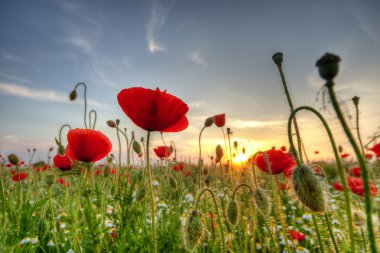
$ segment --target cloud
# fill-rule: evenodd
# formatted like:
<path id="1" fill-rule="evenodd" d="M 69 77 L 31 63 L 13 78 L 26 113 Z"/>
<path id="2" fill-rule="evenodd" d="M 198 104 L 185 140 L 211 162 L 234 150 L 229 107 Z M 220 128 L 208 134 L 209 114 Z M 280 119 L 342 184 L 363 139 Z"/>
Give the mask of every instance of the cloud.
<path id="1" fill-rule="evenodd" d="M 39 101 L 48 102 L 69 103 L 68 94 L 59 91 L 49 90 L 44 90 L 32 89 L 26 86 L 13 84 L 0 83 L 0 93 L 7 95 L 10 95 L 19 97 L 26 98 Z M 100 103 L 92 100 L 88 100 L 88 104 L 100 108 L 108 110 L 112 109 L 110 105 Z M 83 103 L 83 100 L 79 100 L 80 103 Z"/>
<path id="2" fill-rule="evenodd" d="M 188 55 L 189 59 L 196 64 L 199 65 L 206 67 L 207 65 L 206 59 L 202 56 L 200 51 L 195 51 L 197 52 L 193 52 Z"/>
<path id="3" fill-rule="evenodd" d="M 189 108 L 197 108 L 204 107 L 206 106 L 206 102 L 202 101 L 195 101 L 188 103 Z"/>
<path id="4" fill-rule="evenodd" d="M 235 126 L 233 127 L 236 128 L 242 129 L 249 128 L 260 128 L 277 126 L 282 125 L 286 125 L 288 121 L 284 120 L 276 120 L 264 121 L 246 120 L 236 119 L 232 119 L 230 120 L 229 121 L 229 125 Z"/>
<path id="5" fill-rule="evenodd" d="M 82 51 L 86 53 L 89 53 L 93 51 L 94 47 L 89 41 L 84 38 L 79 36 L 75 36 L 67 40 L 66 42 L 78 48 Z"/>
<path id="6" fill-rule="evenodd" d="M 32 84 L 35 83 L 31 81 L 23 78 L 11 75 L 1 72 L 0 71 L 0 76 L 1 76 L 7 79 L 23 83 L 27 83 Z"/>
<path id="7" fill-rule="evenodd" d="M 158 40 L 158 34 L 165 22 L 166 18 L 170 11 L 173 1 L 167 8 L 162 5 L 158 0 L 153 0 L 152 3 L 151 14 L 148 22 L 146 28 L 146 37 L 148 45 L 149 52 L 153 53 L 160 52 L 166 52 L 167 50 L 165 46 L 161 44 Z"/>

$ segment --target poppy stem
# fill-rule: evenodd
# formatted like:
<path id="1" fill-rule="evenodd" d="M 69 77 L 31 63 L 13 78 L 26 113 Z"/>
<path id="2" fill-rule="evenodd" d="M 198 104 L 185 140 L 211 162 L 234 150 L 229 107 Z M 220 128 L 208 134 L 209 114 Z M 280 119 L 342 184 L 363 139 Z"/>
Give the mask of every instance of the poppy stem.
<path id="1" fill-rule="evenodd" d="M 324 253 L 323 241 L 322 240 L 319 229 L 316 218 L 313 212 L 312 214 L 312 218 L 314 227 L 316 232 L 319 245 L 320 249 L 320 252 L 323 253 Z"/>
<path id="2" fill-rule="evenodd" d="M 353 223 L 352 222 L 351 203 L 349 190 L 345 174 L 335 141 L 329 126 L 324 118 L 318 111 L 313 108 L 306 106 L 302 106 L 295 109 L 290 115 L 288 122 L 288 133 L 289 141 L 291 149 L 295 149 L 294 145 L 293 140 L 290 136 L 292 136 L 292 129 L 291 125 L 292 119 L 299 111 L 304 110 L 310 111 L 318 117 L 322 123 L 328 135 L 328 137 L 332 146 L 333 151 L 338 170 L 338 171 L 343 188 L 344 193 L 348 225 L 351 245 L 351 252 L 355 252 L 355 243 Z M 294 157 L 297 163 L 297 166 L 302 166 L 301 161 L 298 159 L 297 152 L 294 152 Z"/>
<path id="3" fill-rule="evenodd" d="M 234 173 L 232 163 L 232 154 L 231 143 L 230 138 L 231 132 L 229 131 L 227 131 L 228 142 L 229 146 L 229 154 L 230 152 L 229 161 L 229 166 L 230 164 L 229 168 L 231 172 L 231 178 L 232 187 L 234 187 Z"/>
<path id="4" fill-rule="evenodd" d="M 214 192 L 211 189 L 207 188 L 203 188 L 198 195 L 196 202 L 196 205 L 195 210 L 198 210 L 199 208 L 199 203 L 202 195 L 206 193 L 206 192 L 210 193 L 211 196 L 214 204 L 215 206 L 215 212 L 218 219 L 219 226 L 220 230 L 222 245 L 222 252 L 226 252 L 225 238 L 224 234 L 223 225 L 220 214 L 219 213 L 219 209 Z"/>
<path id="5" fill-rule="evenodd" d="M 346 122 L 343 114 L 341 110 L 338 102 L 336 98 L 333 86 L 334 85 L 333 80 L 326 81 L 326 83 L 332 104 L 339 120 L 340 121 L 345 133 L 351 144 L 357 157 L 361 170 L 361 174 L 363 181 L 365 200 L 365 204 L 367 224 L 368 234 L 371 252 L 373 253 L 377 252 L 376 240 L 374 231 L 374 227 L 372 219 L 372 203 L 370 195 L 369 177 L 368 172 L 367 164 L 361 153 L 359 148 Z"/>
<path id="6" fill-rule="evenodd" d="M 18 221 L 18 233 L 22 232 L 21 231 L 21 216 L 22 204 L 22 200 L 21 183 L 21 179 L 19 171 L 19 168 L 17 164 L 15 165 L 16 167 L 16 171 L 18 179 L 18 187 L 19 199 L 18 197 L 19 203 L 18 203 L 19 205 L 19 209 L 21 211 L 17 213 L 19 214 Z"/>
<path id="7" fill-rule="evenodd" d="M 203 132 L 206 127 L 205 125 L 201 130 L 199 136 L 199 154 L 198 167 L 199 165 L 198 177 L 199 191 L 201 188 L 201 178 L 202 168 L 202 164 L 201 147 L 201 137 Z"/>
<path id="8" fill-rule="evenodd" d="M 71 126 L 69 124 L 65 124 L 63 125 L 62 125 L 59 131 L 59 143 L 63 142 L 62 141 L 62 134 L 63 128 L 67 127 L 68 128 L 71 130 Z"/>
<path id="9" fill-rule="evenodd" d="M 118 173 L 115 174 L 119 175 L 120 174 L 122 169 L 121 162 L 121 142 L 119 132 L 120 131 L 118 125 L 116 127 L 117 138 L 118 140 L 118 150 L 119 148 L 118 153 Z M 116 178 L 118 178 L 117 176 Z"/>
<path id="10" fill-rule="evenodd" d="M 363 147 L 366 148 L 370 145 L 368 144 L 370 144 L 374 141 L 378 140 L 376 139 L 380 137 L 380 135 L 376 135 Z"/>
<path id="11" fill-rule="evenodd" d="M 330 235 L 331 238 L 333 243 L 334 248 L 336 253 L 339 253 L 339 249 L 336 242 L 331 226 L 331 224 L 327 213 L 324 214 L 325 219 Z"/>
<path id="12" fill-rule="evenodd" d="M 89 113 L 89 121 L 90 129 L 93 129 L 94 130 L 96 124 L 97 118 L 97 112 L 95 110 L 91 110 Z M 91 114 L 94 114 L 94 121 L 93 125 L 91 124 L 92 122 Z"/>
<path id="13" fill-rule="evenodd" d="M 150 136 L 151 131 L 148 131 L 147 136 L 146 154 L 147 166 L 149 174 L 150 196 L 151 194 L 151 219 L 152 229 L 151 233 L 153 246 L 152 252 L 154 253 L 157 252 L 156 238 L 155 229 L 155 201 L 153 189 L 152 180 L 153 175 L 153 170 L 150 166 L 149 150 Z"/>
<path id="14" fill-rule="evenodd" d="M 84 88 L 84 101 L 85 105 L 84 114 L 84 120 L 85 128 L 88 129 L 86 118 L 87 112 L 87 85 L 85 83 L 81 82 L 77 84 L 76 85 L 74 89 L 75 92 L 76 90 L 81 84 Z"/>

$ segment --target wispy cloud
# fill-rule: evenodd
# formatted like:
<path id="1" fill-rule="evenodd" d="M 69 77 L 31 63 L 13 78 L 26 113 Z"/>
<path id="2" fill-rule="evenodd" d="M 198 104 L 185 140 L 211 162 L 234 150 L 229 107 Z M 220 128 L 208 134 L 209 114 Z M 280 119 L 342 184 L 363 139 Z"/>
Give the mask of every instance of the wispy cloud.
<path id="1" fill-rule="evenodd" d="M 206 106 L 206 102 L 202 101 L 195 101 L 188 103 L 189 108 L 197 108 L 204 107 Z"/>
<path id="2" fill-rule="evenodd" d="M 88 40 L 83 37 L 79 36 L 75 36 L 73 37 L 68 39 L 66 42 L 76 47 L 82 51 L 86 53 L 89 53 L 93 51 L 94 47 Z"/>
<path id="3" fill-rule="evenodd" d="M 170 3 L 168 7 L 162 6 L 164 5 L 158 1 L 160 0 L 152 0 L 151 14 L 148 22 L 146 28 L 146 37 L 148 45 L 148 48 L 151 53 L 162 52 L 166 52 L 167 50 L 165 46 L 161 43 L 160 43 L 158 38 L 158 34 L 165 23 L 166 18 L 170 11 L 171 7 L 173 4 L 173 2 Z"/>
<path id="4" fill-rule="evenodd" d="M 198 65 L 200 65 L 204 67 L 208 66 L 207 65 L 207 62 L 205 58 L 203 57 L 205 56 L 202 56 L 200 51 L 197 51 L 190 53 L 188 56 L 191 61 Z"/>
<path id="5" fill-rule="evenodd" d="M 234 119 L 230 119 L 228 123 L 236 128 L 242 129 L 249 128 L 256 128 L 271 127 L 275 126 L 284 125 L 288 122 L 284 120 L 276 120 L 262 121 L 248 120 Z"/>
<path id="6" fill-rule="evenodd" d="M 1 72 L 0 71 L 0 76 L 13 81 L 30 84 L 31 84 L 35 83 L 31 81 L 23 78 L 21 77 L 16 76 Z"/>
<path id="7" fill-rule="evenodd" d="M 39 101 L 48 102 L 69 103 L 68 94 L 59 91 L 49 90 L 45 90 L 33 89 L 29 87 L 21 85 L 2 83 L 0 83 L 0 93 L 7 95 L 10 95 L 19 97 L 26 98 Z M 88 103 L 93 106 L 104 109 L 108 110 L 112 109 L 110 105 L 100 103 L 92 100 L 88 100 Z M 79 100 L 80 103 L 83 103 L 83 100 Z"/>

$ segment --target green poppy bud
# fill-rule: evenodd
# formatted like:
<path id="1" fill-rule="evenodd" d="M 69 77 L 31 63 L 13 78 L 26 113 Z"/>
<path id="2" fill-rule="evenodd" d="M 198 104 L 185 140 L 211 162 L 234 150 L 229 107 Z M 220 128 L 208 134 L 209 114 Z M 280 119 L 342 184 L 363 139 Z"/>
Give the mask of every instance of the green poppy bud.
<path id="1" fill-rule="evenodd" d="M 134 152 L 135 152 L 139 155 L 143 154 L 142 153 L 141 146 L 139 143 L 140 142 L 135 141 L 133 141 L 133 148 Z"/>
<path id="2" fill-rule="evenodd" d="M 118 119 L 115 120 L 117 127 L 120 123 L 120 120 Z"/>
<path id="3" fill-rule="evenodd" d="M 185 225 L 183 233 L 183 238 L 186 249 L 192 252 L 196 249 L 202 240 L 204 236 L 204 225 L 200 215 L 194 210 L 188 218 Z"/>
<path id="4" fill-rule="evenodd" d="M 17 164 L 18 166 L 19 160 L 18 156 L 12 153 L 13 154 L 9 154 L 8 157 L 8 161 L 12 164 L 16 166 Z"/>
<path id="5" fill-rule="evenodd" d="M 176 190 L 177 188 L 177 183 L 174 177 L 172 176 L 170 176 L 169 181 L 170 184 L 173 189 Z"/>
<path id="6" fill-rule="evenodd" d="M 216 156 L 217 160 L 218 160 L 220 161 L 224 154 L 223 149 L 221 146 L 222 145 L 217 145 L 216 150 Z"/>
<path id="7" fill-rule="evenodd" d="M 210 127 L 214 122 L 214 117 L 210 117 L 206 119 L 205 122 L 204 126 L 206 127 Z"/>
<path id="8" fill-rule="evenodd" d="M 54 184 L 54 179 L 55 179 L 54 175 L 46 175 L 45 179 L 45 183 L 50 187 Z"/>
<path id="9" fill-rule="evenodd" d="M 273 53 L 272 59 L 276 65 L 281 67 L 283 62 L 283 54 L 282 52 L 278 52 L 274 54 Z"/>
<path id="10" fill-rule="evenodd" d="M 239 213 L 238 206 L 235 200 L 231 200 L 228 205 L 227 207 L 226 214 L 227 219 L 229 223 L 233 226 L 235 226 L 238 222 L 239 217 Z"/>
<path id="11" fill-rule="evenodd" d="M 61 145 L 59 145 L 58 150 L 59 155 L 63 156 L 64 154 L 65 156 L 65 148 Z"/>
<path id="12" fill-rule="evenodd" d="M 325 206 L 323 192 L 319 182 L 317 178 L 313 173 L 309 167 L 303 166 L 294 168 L 292 176 L 294 189 L 300 201 L 312 211 L 317 212 L 322 212 L 325 210 Z"/>
<path id="13" fill-rule="evenodd" d="M 69 97 L 70 101 L 74 101 L 77 97 L 77 93 L 76 90 L 73 90 L 69 95 Z"/>

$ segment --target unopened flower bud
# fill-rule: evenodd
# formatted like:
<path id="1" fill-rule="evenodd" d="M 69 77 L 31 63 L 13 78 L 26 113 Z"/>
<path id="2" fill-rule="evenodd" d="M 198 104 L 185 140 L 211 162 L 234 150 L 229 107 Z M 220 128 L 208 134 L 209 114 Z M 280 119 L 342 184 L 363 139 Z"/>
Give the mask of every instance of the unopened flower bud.
<path id="1" fill-rule="evenodd" d="M 55 175 L 46 175 L 45 179 L 45 183 L 50 187 L 53 185 L 55 177 L 53 176 Z"/>
<path id="2" fill-rule="evenodd" d="M 120 120 L 118 119 L 115 120 L 117 127 L 120 123 Z"/>
<path id="3" fill-rule="evenodd" d="M 74 101 L 77 97 L 77 93 L 76 90 L 73 90 L 69 95 L 69 97 L 70 101 Z"/>
<path id="4" fill-rule="evenodd" d="M 133 147 L 134 153 L 135 151 L 138 155 L 142 154 L 141 145 L 140 146 L 139 142 L 135 141 L 133 141 Z"/>
<path id="5" fill-rule="evenodd" d="M 273 54 L 272 58 L 274 62 L 276 65 L 281 67 L 283 62 L 283 54 L 282 52 L 278 52 L 274 54 Z"/>
<path id="6" fill-rule="evenodd" d="M 204 126 L 206 127 L 210 127 L 214 122 L 214 117 L 210 117 L 206 119 L 205 122 Z"/>
<path id="7" fill-rule="evenodd" d="M 224 154 L 223 149 L 221 146 L 222 145 L 217 145 L 216 150 L 216 156 L 217 160 L 221 160 L 221 158 L 222 158 Z"/>
<path id="8" fill-rule="evenodd" d="M 231 200 L 228 205 L 227 207 L 226 214 L 228 222 L 233 226 L 234 226 L 238 223 L 239 213 L 238 206 L 235 200 Z"/>
<path id="9" fill-rule="evenodd" d="M 112 128 L 116 128 L 117 125 L 116 125 L 115 121 L 111 120 L 108 120 L 107 123 L 108 126 Z"/>
<path id="10" fill-rule="evenodd" d="M 238 146 L 238 142 L 236 141 L 234 141 L 234 147 L 236 150 Z"/>
<path id="11" fill-rule="evenodd" d="M 65 156 L 65 148 L 61 145 L 59 145 L 58 150 L 59 155 L 63 156 L 64 154 Z"/>
<path id="12" fill-rule="evenodd" d="M 50 147 L 49 150 L 49 152 L 52 152 L 54 148 L 52 147 Z"/>
<path id="13" fill-rule="evenodd" d="M 184 244 L 187 249 L 188 250 L 192 252 L 194 251 L 202 240 L 204 236 L 204 225 L 200 215 L 198 214 L 196 210 L 194 210 L 188 218 L 185 225 L 183 233 Z"/>
<path id="14" fill-rule="evenodd" d="M 19 161 L 19 160 L 18 156 L 12 153 L 13 154 L 9 154 L 8 157 L 8 161 L 12 164 L 16 166 L 18 165 Z"/>

